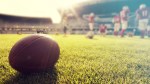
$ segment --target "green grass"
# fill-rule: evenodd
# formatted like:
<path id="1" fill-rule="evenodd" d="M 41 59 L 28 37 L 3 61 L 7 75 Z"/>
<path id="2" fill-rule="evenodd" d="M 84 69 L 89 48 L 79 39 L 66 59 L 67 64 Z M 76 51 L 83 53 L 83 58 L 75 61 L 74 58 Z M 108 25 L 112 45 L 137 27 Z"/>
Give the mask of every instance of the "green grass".
<path id="1" fill-rule="evenodd" d="M 0 84 L 54 84 L 56 83 L 61 84 L 150 84 L 150 39 L 140 39 L 139 37 L 127 38 L 119 38 L 111 36 L 104 37 L 96 36 L 92 40 L 90 39 L 86 39 L 85 36 L 81 35 L 72 35 L 65 37 L 62 36 L 64 35 L 56 35 L 58 36 L 52 35 L 52 36 L 58 43 L 60 47 L 60 57 L 55 67 L 52 71 L 48 70 L 44 72 L 27 75 L 21 74 L 11 68 L 8 62 L 8 55 L 11 48 L 14 44 L 15 42 L 28 35 L 0 35 Z"/>

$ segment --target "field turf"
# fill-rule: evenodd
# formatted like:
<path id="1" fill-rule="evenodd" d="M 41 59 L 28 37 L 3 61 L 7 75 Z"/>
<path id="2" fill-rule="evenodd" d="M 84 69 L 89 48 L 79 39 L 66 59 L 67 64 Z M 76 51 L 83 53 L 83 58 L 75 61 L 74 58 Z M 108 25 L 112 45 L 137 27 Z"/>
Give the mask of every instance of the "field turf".
<path id="1" fill-rule="evenodd" d="M 128 38 L 122 38 L 110 36 L 103 37 L 97 36 L 94 37 L 94 39 L 88 39 L 83 35 L 70 35 L 66 37 L 62 35 L 49 35 L 57 41 L 60 47 L 60 57 L 54 69 L 52 70 L 48 70 L 44 72 L 40 73 L 36 73 L 27 75 L 19 73 L 10 67 L 8 60 L 9 51 L 16 41 L 28 35 L 21 35 L 1 34 L 0 37 L 0 84 L 150 84 L 150 38 L 142 39 L 138 37 Z"/>

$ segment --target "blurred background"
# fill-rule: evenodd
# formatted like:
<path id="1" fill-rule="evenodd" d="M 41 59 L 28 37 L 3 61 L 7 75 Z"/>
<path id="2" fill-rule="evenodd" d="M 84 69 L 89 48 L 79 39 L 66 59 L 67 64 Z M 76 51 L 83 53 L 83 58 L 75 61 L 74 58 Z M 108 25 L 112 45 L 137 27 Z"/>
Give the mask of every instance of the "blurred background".
<path id="1" fill-rule="evenodd" d="M 117 14 L 119 14 L 122 9 L 122 7 L 126 5 L 129 7 L 130 11 L 129 25 L 127 31 L 133 31 L 133 28 L 137 30 L 136 34 L 138 34 L 137 23 L 135 16 L 135 11 L 139 8 L 140 4 L 145 4 L 150 7 L 150 3 L 146 0 L 65 0 L 61 1 L 57 0 L 56 1 L 50 0 L 38 0 L 40 1 L 34 0 L 1 0 L 0 7 L 0 32 L 1 34 L 12 33 L 35 33 L 39 32 L 44 33 L 52 33 L 50 34 L 57 33 L 61 33 L 63 32 L 63 28 L 62 23 L 64 13 L 65 14 L 67 14 L 67 21 L 68 29 L 70 34 L 85 34 L 89 30 L 88 25 L 88 17 L 91 12 L 95 14 L 95 18 L 94 27 L 95 34 L 97 34 L 99 29 L 99 24 L 104 24 L 107 26 L 108 34 L 112 34 L 113 30 L 113 26 L 114 26 L 112 22 L 113 17 Z"/>

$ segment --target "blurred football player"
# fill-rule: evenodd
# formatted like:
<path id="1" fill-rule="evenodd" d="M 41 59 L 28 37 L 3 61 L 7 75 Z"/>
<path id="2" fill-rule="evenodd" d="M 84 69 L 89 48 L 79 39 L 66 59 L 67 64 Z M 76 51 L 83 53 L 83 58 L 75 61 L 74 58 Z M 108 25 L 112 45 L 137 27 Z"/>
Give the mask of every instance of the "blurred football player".
<path id="1" fill-rule="evenodd" d="M 94 15 L 95 17 L 94 13 L 91 13 L 88 18 L 89 22 L 89 27 L 90 31 L 93 31 L 94 27 Z"/>
<path id="2" fill-rule="evenodd" d="M 148 8 L 147 8 L 145 4 L 141 4 L 139 7 L 139 9 L 137 9 L 136 13 L 136 17 L 139 22 L 138 24 L 139 26 L 138 27 L 141 33 L 141 38 L 144 38 L 146 30 L 148 27 L 148 22 L 149 16 L 150 14 L 148 13 L 150 13 Z"/>
<path id="3" fill-rule="evenodd" d="M 68 22 L 68 12 L 65 11 L 62 15 L 62 22 L 64 35 L 65 37 L 67 34 Z"/>
<path id="4" fill-rule="evenodd" d="M 103 36 L 107 35 L 106 34 L 107 26 L 105 24 L 101 24 L 99 27 L 100 34 Z"/>
<path id="5" fill-rule="evenodd" d="M 94 35 L 94 31 L 93 33 L 94 27 L 94 15 L 95 17 L 94 13 L 90 13 L 89 17 L 88 15 L 89 27 L 90 31 L 86 34 L 86 38 L 87 37 L 91 39 L 93 39 Z"/>
<path id="6" fill-rule="evenodd" d="M 128 6 L 124 6 L 121 12 L 120 11 L 121 24 L 121 34 L 120 32 L 121 37 L 124 37 L 124 33 L 126 30 L 128 26 L 128 24 L 129 12 L 130 12 Z"/>
<path id="7" fill-rule="evenodd" d="M 65 25 L 63 29 L 64 35 L 65 37 L 67 34 L 67 27 Z"/>
<path id="8" fill-rule="evenodd" d="M 112 22 L 114 23 L 114 35 L 117 36 L 118 36 L 118 34 L 120 27 L 121 19 L 120 21 L 120 16 L 119 15 L 115 15 Z"/>
<path id="9" fill-rule="evenodd" d="M 63 25 L 67 25 L 68 19 L 68 11 L 64 11 L 62 14 L 62 21 Z"/>

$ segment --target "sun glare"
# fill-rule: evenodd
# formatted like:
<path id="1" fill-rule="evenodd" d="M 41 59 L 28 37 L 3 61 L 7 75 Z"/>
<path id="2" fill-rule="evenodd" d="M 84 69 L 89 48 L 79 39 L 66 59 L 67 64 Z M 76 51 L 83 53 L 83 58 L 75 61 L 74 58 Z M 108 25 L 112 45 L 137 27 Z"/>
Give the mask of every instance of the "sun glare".
<path id="1" fill-rule="evenodd" d="M 0 1 L 0 13 L 5 14 L 15 15 L 20 16 L 29 16 L 33 17 L 31 16 L 36 17 L 50 17 L 54 23 L 59 23 L 61 21 L 61 17 L 58 11 L 59 8 L 63 9 L 67 9 L 70 8 L 76 4 L 86 1 L 88 0 L 3 0 L 5 1 Z"/>
<path id="2" fill-rule="evenodd" d="M 76 5 L 77 4 L 88 0 L 63 0 L 61 1 L 55 1 L 59 4 L 56 5 L 57 8 L 62 8 L 66 9 Z"/>

